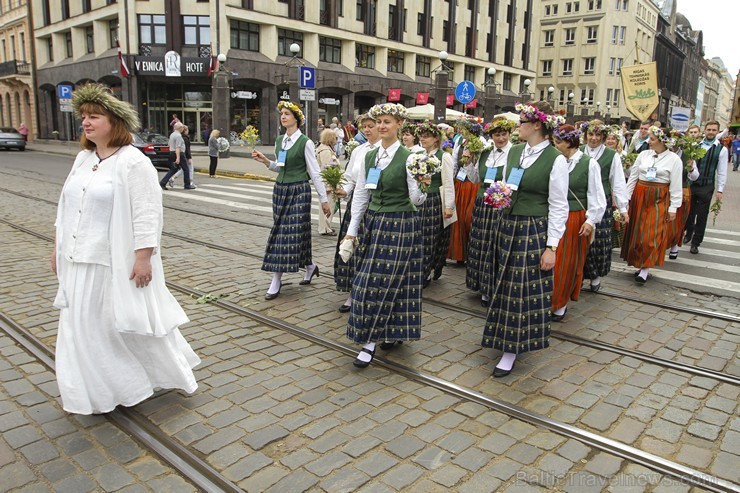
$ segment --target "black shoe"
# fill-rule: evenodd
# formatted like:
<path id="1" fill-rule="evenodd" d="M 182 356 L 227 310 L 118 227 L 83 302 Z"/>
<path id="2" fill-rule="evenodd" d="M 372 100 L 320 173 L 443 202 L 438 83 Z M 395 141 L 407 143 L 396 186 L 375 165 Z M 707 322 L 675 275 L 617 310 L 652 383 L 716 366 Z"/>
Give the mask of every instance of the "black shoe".
<path id="1" fill-rule="evenodd" d="M 317 266 L 316 266 L 309 279 L 305 279 L 299 282 L 299 285 L 307 285 L 311 284 L 311 281 L 315 275 L 315 277 L 320 277 L 319 267 Z"/>
<path id="2" fill-rule="evenodd" d="M 188 190 L 193 190 L 197 188 L 198 187 L 194 187 L 193 186 L 189 187 L 186 187 L 183 189 Z"/>
<path id="3" fill-rule="evenodd" d="M 481 298 L 481 306 L 488 308 L 490 306 L 491 300 L 489 299 L 487 300 L 483 298 Z"/>
<path id="4" fill-rule="evenodd" d="M 381 350 L 387 351 L 395 347 L 395 346 L 403 344 L 403 341 L 388 341 L 381 343 L 379 346 Z"/>
<path id="5" fill-rule="evenodd" d="M 594 284 L 590 284 L 590 291 L 594 293 L 598 293 L 601 288 L 601 284 L 600 283 L 595 285 Z"/>
<path id="6" fill-rule="evenodd" d="M 551 317 L 551 320 L 555 322 L 561 322 L 564 320 L 565 316 L 567 313 L 567 308 L 566 306 L 565 312 L 561 315 L 557 315 L 553 313 Z"/>
<path id="7" fill-rule="evenodd" d="M 684 238 L 683 241 L 684 244 L 687 244 L 691 242 L 693 235 L 694 234 L 691 234 L 687 233 Z"/>
<path id="8" fill-rule="evenodd" d="M 639 277 L 639 275 L 641 271 L 639 270 L 635 272 L 633 276 L 635 278 Z"/>
<path id="9" fill-rule="evenodd" d="M 362 361 L 357 358 L 354 360 L 353 365 L 358 368 L 364 368 L 368 366 L 372 361 L 374 357 L 375 352 L 374 348 L 372 351 L 368 350 L 369 349 L 362 348 L 360 352 L 364 352 L 368 354 L 370 354 L 371 358 L 370 361 L 366 362 Z"/>
<path id="10" fill-rule="evenodd" d="M 350 311 L 352 305 L 348 305 L 344 304 L 339 307 L 338 311 L 342 313 L 346 313 Z"/>
<path id="11" fill-rule="evenodd" d="M 434 273 L 432 278 L 433 280 L 437 280 L 441 277 L 443 268 L 444 267 L 440 266 L 434 269 Z"/>
<path id="12" fill-rule="evenodd" d="M 644 285 L 651 276 L 652 275 L 648 274 L 647 278 L 643 278 L 639 276 L 637 276 L 635 277 L 635 281 L 640 285 Z"/>
<path id="13" fill-rule="evenodd" d="M 679 252 L 677 251 L 675 252 L 669 252 L 669 259 L 670 259 L 674 260 L 678 258 Z"/>
<path id="14" fill-rule="evenodd" d="M 431 281 L 431 279 L 425 279 L 423 283 L 422 288 L 426 288 L 430 285 Z"/>
<path id="15" fill-rule="evenodd" d="M 690 248 L 690 253 L 693 254 L 697 254 L 699 253 L 698 246 L 692 245 Z"/>
<path id="16" fill-rule="evenodd" d="M 272 300 L 278 297 L 280 293 L 282 286 L 282 284 L 281 284 L 277 292 L 273 293 L 266 293 L 265 298 L 265 300 Z"/>
<path id="17" fill-rule="evenodd" d="M 497 367 L 495 367 L 493 372 L 492 375 L 494 378 L 499 378 L 504 377 L 509 375 L 513 369 L 515 365 L 515 361 L 511 369 L 507 370 L 504 370 Z"/>
<path id="18" fill-rule="evenodd" d="M 168 190 L 166 186 L 167 185 L 164 185 L 160 183 L 160 186 L 163 191 L 167 191 Z"/>

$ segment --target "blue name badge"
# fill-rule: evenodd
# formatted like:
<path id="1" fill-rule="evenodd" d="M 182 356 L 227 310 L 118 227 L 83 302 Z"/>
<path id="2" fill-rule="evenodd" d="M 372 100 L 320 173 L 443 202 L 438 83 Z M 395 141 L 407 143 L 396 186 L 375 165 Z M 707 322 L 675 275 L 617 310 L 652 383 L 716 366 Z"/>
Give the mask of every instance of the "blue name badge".
<path id="1" fill-rule="evenodd" d="M 377 168 L 370 168 L 369 172 L 366 180 L 365 189 L 369 189 L 373 190 L 378 188 L 377 187 L 381 173 L 381 170 Z"/>
<path id="2" fill-rule="evenodd" d="M 525 170 L 521 168 L 513 168 L 510 173 L 506 181 L 508 186 L 513 190 L 517 190 L 523 176 Z"/>
<path id="3" fill-rule="evenodd" d="M 655 167 L 648 167 L 646 173 L 646 180 L 651 181 L 655 181 L 657 176 L 657 168 Z"/>
<path id="4" fill-rule="evenodd" d="M 465 168 L 461 167 L 458 172 L 456 176 L 456 180 L 457 179 L 460 181 L 465 181 L 467 176 L 467 171 Z"/>
<path id="5" fill-rule="evenodd" d="M 484 183 L 493 183 L 496 181 L 497 169 L 498 168 L 487 168 L 486 174 L 485 176 Z"/>
<path id="6" fill-rule="evenodd" d="M 279 151 L 276 163 L 277 164 L 275 165 L 280 167 L 285 166 L 285 164 L 287 156 L 287 150 L 282 150 L 280 151 Z"/>

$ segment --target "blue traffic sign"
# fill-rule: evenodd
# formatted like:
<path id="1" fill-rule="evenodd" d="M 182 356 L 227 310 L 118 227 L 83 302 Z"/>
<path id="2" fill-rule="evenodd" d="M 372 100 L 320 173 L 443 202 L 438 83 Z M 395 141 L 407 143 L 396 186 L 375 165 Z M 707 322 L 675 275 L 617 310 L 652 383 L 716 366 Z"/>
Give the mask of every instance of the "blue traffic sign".
<path id="1" fill-rule="evenodd" d="M 299 80 L 301 89 L 315 89 L 315 68 L 311 67 L 299 66 Z"/>
<path id="2" fill-rule="evenodd" d="M 58 85 L 57 88 L 57 94 L 59 99 L 70 99 L 72 98 L 73 86 L 69 85 Z"/>
<path id="3" fill-rule="evenodd" d="M 470 81 L 464 80 L 457 85 L 455 91 L 455 96 L 457 100 L 461 103 L 466 104 L 470 102 L 475 98 L 476 94 L 476 88 L 474 84 Z"/>

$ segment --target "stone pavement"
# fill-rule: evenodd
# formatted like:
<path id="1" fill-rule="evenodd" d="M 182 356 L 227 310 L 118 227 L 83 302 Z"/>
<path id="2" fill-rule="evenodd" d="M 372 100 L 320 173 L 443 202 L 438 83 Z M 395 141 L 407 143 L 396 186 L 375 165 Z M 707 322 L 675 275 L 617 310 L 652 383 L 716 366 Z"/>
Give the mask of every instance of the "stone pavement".
<path id="1" fill-rule="evenodd" d="M 689 491 L 688 487 L 624 460 L 411 381 L 380 368 L 353 369 L 351 358 L 175 293 L 193 321 L 182 329 L 204 361 L 196 373 L 201 388 L 191 397 L 169 392 L 136 408 L 248 491 L 527 491 L 599 491 L 610 487 L 633 491 Z M 737 416 L 738 387 L 648 364 L 629 358 L 553 340 L 550 349 L 522 357 L 510 379 L 494 380 L 489 377 L 495 354 L 479 347 L 482 320 L 424 305 L 424 338 L 386 357 L 439 377 L 736 482 L 740 420 Z M 227 295 L 231 300 L 344 343 L 345 317 L 335 311 L 345 296 L 335 292 L 326 272 L 309 286 L 297 286 L 301 274 L 288 274 L 282 296 L 271 303 L 262 298 L 269 276 L 259 272 L 260 261 L 166 238 L 163 247 L 167 278 L 208 293 Z M 585 296 L 561 330 L 605 338 L 649 352 L 670 348 L 678 359 L 717 358 L 723 370 L 738 375 L 737 352 L 739 326 L 652 309 L 633 303 Z M 0 224 L 5 246 L 0 257 L 0 277 L 11 281 L 0 288 L 0 309 L 32 330 L 48 344 L 53 346 L 57 314 L 49 308 L 57 285 L 47 268 L 51 245 Z M 262 255 L 267 229 L 166 210 L 165 230 Z M 51 236 L 54 206 L 0 193 L 3 218 Z M 464 288 L 464 271 L 452 267 L 424 295 L 475 309 L 476 301 Z M 53 200 L 57 199 L 60 184 L 4 173 L 4 187 Z M 314 237 L 314 255 L 321 266 L 331 266 L 334 239 Z M 35 474 L 25 486 L 38 489 L 43 480 L 38 467 L 17 454 L 18 460 Z M 128 487 L 149 486 L 119 461 L 132 479 Z M 20 370 L 12 382 L 28 381 L 32 374 Z M 233 217 L 259 219 L 258 214 L 232 212 Z M 619 278 L 612 280 L 627 291 L 631 284 Z M 724 301 L 696 297 L 707 306 Z M 208 211 L 228 215 L 230 209 L 213 207 Z M 8 393 L 5 378 L 0 389 Z"/>

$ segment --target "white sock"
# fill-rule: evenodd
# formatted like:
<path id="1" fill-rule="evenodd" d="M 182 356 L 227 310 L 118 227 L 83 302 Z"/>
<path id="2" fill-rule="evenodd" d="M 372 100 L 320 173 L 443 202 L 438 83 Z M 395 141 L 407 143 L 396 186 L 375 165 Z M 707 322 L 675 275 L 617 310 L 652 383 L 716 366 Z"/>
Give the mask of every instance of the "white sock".
<path id="1" fill-rule="evenodd" d="M 270 286 L 267 293 L 272 294 L 276 293 L 280 290 L 281 284 L 282 273 L 281 272 L 277 272 L 273 274 L 273 278 Z"/>
<path id="2" fill-rule="evenodd" d="M 310 280 L 317 266 L 315 266 L 317 265 L 312 263 L 306 267 L 306 273 L 304 279 L 305 280 Z"/>
<path id="3" fill-rule="evenodd" d="M 364 351 L 360 351 L 357 357 L 360 361 L 365 362 L 370 362 L 372 358 L 370 354 L 369 354 Z M 363 345 L 363 349 L 367 349 L 369 351 L 374 351 L 376 345 L 377 344 L 373 342 Z"/>
<path id="4" fill-rule="evenodd" d="M 556 315 L 560 316 L 565 314 L 567 308 L 567 304 L 566 306 L 560 308 L 554 311 L 553 314 Z"/>
<path id="5" fill-rule="evenodd" d="M 511 353 L 505 352 L 502 356 L 499 362 L 495 367 L 502 370 L 507 371 L 512 369 L 516 358 L 516 353 Z"/>
<path id="6" fill-rule="evenodd" d="M 649 272 L 649 268 L 641 268 L 639 274 L 637 275 L 643 279 L 643 280 L 647 280 L 647 279 Z"/>
<path id="7" fill-rule="evenodd" d="M 346 300 L 343 305 L 346 306 L 351 306 L 352 304 L 352 298 L 350 294 Z"/>
<path id="8" fill-rule="evenodd" d="M 594 286 L 599 285 L 601 280 L 599 276 L 597 276 L 597 277 L 591 280 L 591 285 Z"/>
<path id="9" fill-rule="evenodd" d="M 670 250 L 670 253 L 677 253 L 679 252 L 679 248 L 677 244 L 675 245 L 673 245 Z"/>
<path id="10" fill-rule="evenodd" d="M 488 296 L 484 295 L 482 295 L 481 298 L 483 302 L 487 302 L 491 300 L 490 299 Z"/>

